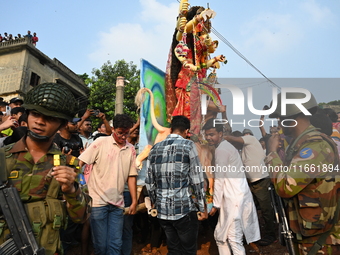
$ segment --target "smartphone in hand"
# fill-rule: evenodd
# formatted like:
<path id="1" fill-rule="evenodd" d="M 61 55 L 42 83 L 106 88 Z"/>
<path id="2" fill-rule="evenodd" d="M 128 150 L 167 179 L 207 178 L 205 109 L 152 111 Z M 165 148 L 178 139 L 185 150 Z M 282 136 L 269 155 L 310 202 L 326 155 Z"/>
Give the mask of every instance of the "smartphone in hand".
<path id="1" fill-rule="evenodd" d="M 10 116 L 11 114 L 11 107 L 7 106 L 6 107 L 6 116 Z"/>

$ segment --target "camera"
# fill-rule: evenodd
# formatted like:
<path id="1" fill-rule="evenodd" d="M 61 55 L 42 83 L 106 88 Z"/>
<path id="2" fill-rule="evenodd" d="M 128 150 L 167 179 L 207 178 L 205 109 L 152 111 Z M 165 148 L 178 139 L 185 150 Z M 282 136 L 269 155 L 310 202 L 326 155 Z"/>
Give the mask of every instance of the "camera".
<path id="1" fill-rule="evenodd" d="M 67 146 L 64 146 L 63 149 L 64 153 L 67 154 L 69 153 L 71 149 Z"/>
<path id="2" fill-rule="evenodd" d="M 81 145 L 80 142 L 73 142 L 63 141 L 62 139 L 61 143 L 61 147 L 65 154 L 68 154 L 72 148 L 73 151 L 79 151 L 81 149 Z"/>

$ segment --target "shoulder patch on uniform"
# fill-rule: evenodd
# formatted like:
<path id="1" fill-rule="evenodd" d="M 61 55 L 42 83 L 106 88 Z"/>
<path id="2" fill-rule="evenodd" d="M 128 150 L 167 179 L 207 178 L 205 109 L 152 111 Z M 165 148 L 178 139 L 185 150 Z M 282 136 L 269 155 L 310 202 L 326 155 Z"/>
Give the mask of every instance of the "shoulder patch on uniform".
<path id="1" fill-rule="evenodd" d="M 307 158 L 311 156 L 313 151 L 311 150 L 313 149 L 306 147 L 308 148 L 304 148 L 300 151 L 299 156 L 302 158 Z"/>

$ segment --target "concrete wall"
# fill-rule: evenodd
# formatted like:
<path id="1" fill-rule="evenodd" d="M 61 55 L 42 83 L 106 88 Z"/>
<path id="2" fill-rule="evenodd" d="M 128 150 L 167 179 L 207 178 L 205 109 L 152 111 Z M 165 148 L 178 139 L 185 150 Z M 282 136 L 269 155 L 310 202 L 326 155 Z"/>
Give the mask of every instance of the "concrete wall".
<path id="1" fill-rule="evenodd" d="M 14 52 L 11 54 L 1 55 L 0 58 L 0 94 L 11 93 L 19 91 L 21 91 L 21 84 L 23 83 L 22 78 L 23 80 L 23 70 L 24 68 L 22 58 L 23 60 L 25 55 L 24 51 L 16 51 L 18 52 Z"/>

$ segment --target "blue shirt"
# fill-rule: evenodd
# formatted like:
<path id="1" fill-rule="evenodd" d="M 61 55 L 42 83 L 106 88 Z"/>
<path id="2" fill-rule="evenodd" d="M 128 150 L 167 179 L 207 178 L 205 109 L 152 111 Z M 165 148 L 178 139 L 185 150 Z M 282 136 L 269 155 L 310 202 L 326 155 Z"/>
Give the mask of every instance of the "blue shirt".
<path id="1" fill-rule="evenodd" d="M 177 220 L 183 217 L 192 211 L 199 211 L 204 212 L 205 195 L 204 186 L 204 178 L 196 147 L 192 141 L 185 139 L 181 136 L 176 134 L 170 134 L 166 139 L 154 145 L 149 154 L 146 164 L 147 169 L 146 184 L 151 200 L 158 212 L 158 218 L 168 220 Z"/>
<path id="2" fill-rule="evenodd" d="M 88 148 L 93 141 L 94 141 L 94 137 L 92 135 L 87 138 L 81 134 L 78 134 L 82 141 L 84 149 Z"/>

